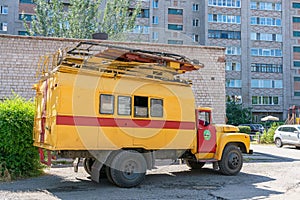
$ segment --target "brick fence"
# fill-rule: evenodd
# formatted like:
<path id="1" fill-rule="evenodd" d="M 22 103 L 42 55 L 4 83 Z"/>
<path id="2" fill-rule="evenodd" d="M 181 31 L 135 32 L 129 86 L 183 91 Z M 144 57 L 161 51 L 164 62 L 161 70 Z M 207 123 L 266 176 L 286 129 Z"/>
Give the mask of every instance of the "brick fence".
<path id="1" fill-rule="evenodd" d="M 0 100 L 5 98 L 11 96 L 13 92 L 28 99 L 33 98 L 35 94 L 31 87 L 37 80 L 36 73 L 40 56 L 55 53 L 59 48 L 63 49 L 73 47 L 83 40 L 54 38 L 34 37 L 4 35 L 0 35 L 0 42 L 1 46 L 0 53 Z M 206 106 L 214 108 L 214 123 L 224 123 L 225 115 L 225 79 L 224 48 L 219 47 L 171 45 L 163 44 L 135 43 L 104 41 L 96 41 L 103 43 L 142 49 L 175 53 L 183 55 L 191 59 L 196 59 L 203 63 L 205 67 L 195 72 L 189 72 L 183 75 L 184 77 L 192 80 L 195 97 L 197 106 Z"/>

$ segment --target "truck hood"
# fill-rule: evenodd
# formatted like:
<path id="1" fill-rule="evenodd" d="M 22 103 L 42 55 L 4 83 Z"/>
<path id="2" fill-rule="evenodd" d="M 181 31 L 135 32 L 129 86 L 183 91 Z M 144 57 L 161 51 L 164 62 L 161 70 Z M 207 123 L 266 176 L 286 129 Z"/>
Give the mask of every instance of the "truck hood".
<path id="1" fill-rule="evenodd" d="M 215 124 L 215 125 L 217 132 L 222 132 L 226 133 L 239 132 L 239 128 L 235 126 L 231 125 L 219 124 Z"/>

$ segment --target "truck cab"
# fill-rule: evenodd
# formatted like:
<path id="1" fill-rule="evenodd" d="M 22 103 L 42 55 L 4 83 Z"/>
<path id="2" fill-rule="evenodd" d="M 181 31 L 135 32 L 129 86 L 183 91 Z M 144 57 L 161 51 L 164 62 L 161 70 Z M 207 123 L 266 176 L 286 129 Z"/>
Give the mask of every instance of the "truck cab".
<path id="1" fill-rule="evenodd" d="M 236 175 L 241 169 L 243 164 L 243 160 L 242 153 L 252 154 L 253 152 L 250 148 L 250 139 L 249 135 L 243 133 L 239 133 L 239 128 L 231 125 L 221 124 L 213 124 L 212 115 L 212 109 L 208 107 L 200 107 L 196 109 L 197 129 L 197 140 L 196 149 L 192 153 L 193 155 L 188 156 L 184 159 L 189 167 L 193 169 L 199 169 L 203 167 L 205 163 L 212 163 L 214 168 L 219 170 L 222 173 L 226 175 Z"/>

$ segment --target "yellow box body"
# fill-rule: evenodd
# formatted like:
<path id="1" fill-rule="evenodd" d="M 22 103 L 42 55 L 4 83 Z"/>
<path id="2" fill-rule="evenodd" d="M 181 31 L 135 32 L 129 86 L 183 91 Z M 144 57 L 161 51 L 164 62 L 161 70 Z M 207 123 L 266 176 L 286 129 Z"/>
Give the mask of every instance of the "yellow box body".
<path id="1" fill-rule="evenodd" d="M 52 73 L 46 78 L 40 80 L 36 87 L 37 92 L 36 97 L 36 112 L 34 128 L 34 145 L 43 148 L 51 150 L 110 150 L 124 148 L 142 148 L 151 150 L 162 149 L 195 149 L 196 127 L 194 95 L 189 85 L 177 82 L 167 82 L 161 81 L 122 75 L 113 76 L 104 72 L 93 72 L 88 70 L 65 67 L 61 67 L 58 71 Z M 135 112 L 133 102 L 135 96 L 148 97 L 148 117 L 134 117 L 133 113 Z M 100 114 L 100 95 L 114 95 L 113 111 L 114 110 L 112 114 Z M 131 115 L 124 116 L 118 114 L 118 96 L 131 97 Z M 150 107 L 150 99 L 163 99 L 163 113 L 162 117 L 152 117 Z"/>

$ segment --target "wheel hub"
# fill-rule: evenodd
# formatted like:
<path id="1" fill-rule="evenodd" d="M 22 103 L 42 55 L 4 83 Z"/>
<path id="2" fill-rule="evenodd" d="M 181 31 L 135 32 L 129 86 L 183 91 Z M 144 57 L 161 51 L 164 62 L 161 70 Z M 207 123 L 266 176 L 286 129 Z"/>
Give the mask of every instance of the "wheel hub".
<path id="1" fill-rule="evenodd" d="M 229 158 L 228 163 L 230 168 L 233 169 L 237 168 L 239 166 L 240 160 L 239 156 L 236 154 L 231 154 Z"/>
<path id="2" fill-rule="evenodd" d="M 128 161 L 125 165 L 124 167 L 123 174 L 127 179 L 133 179 L 137 177 L 137 172 L 136 174 L 137 167 L 136 163 L 133 161 Z"/>

